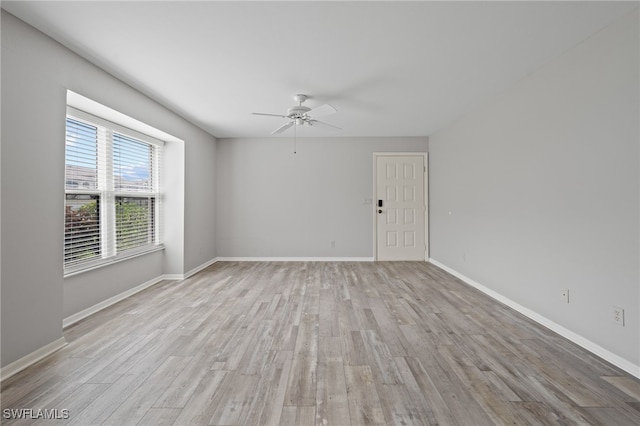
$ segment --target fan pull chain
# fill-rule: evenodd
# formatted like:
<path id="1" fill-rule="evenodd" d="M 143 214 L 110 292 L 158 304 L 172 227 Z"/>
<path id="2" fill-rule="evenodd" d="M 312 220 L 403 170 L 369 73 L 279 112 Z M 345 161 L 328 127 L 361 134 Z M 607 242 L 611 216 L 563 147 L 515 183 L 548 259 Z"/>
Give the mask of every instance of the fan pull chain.
<path id="1" fill-rule="evenodd" d="M 297 124 L 294 123 L 294 148 L 293 153 L 296 154 L 297 154 Z"/>

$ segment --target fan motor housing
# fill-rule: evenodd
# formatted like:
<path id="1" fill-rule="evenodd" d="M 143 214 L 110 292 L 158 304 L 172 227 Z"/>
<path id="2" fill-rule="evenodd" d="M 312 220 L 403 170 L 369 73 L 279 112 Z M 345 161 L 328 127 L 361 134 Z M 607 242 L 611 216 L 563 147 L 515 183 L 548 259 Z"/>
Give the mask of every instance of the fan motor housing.
<path id="1" fill-rule="evenodd" d="M 287 114 L 290 117 L 302 116 L 306 113 L 311 110 L 311 108 L 304 106 L 301 105 L 297 106 L 293 106 L 288 109 Z"/>

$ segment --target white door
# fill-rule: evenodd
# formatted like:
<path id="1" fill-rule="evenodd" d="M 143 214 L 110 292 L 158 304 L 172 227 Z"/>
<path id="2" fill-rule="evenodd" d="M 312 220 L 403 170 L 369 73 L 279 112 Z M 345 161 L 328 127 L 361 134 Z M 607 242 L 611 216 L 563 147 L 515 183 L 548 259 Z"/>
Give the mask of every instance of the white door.
<path id="1" fill-rule="evenodd" d="M 426 260 L 425 225 L 426 220 L 425 185 L 425 154 L 409 155 L 392 155 L 376 154 L 376 197 L 375 201 L 376 213 L 376 259 L 381 261 L 388 260 Z"/>

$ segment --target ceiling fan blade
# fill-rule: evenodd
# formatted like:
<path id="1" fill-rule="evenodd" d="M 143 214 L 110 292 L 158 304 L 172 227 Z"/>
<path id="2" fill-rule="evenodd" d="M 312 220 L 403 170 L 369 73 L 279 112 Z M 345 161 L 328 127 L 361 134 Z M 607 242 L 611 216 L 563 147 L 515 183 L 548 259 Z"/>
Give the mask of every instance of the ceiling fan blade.
<path id="1" fill-rule="evenodd" d="M 278 114 L 274 114 L 264 113 L 253 112 L 252 115 L 270 116 L 271 116 L 283 118 L 289 118 L 286 116 Z"/>
<path id="2" fill-rule="evenodd" d="M 328 104 L 324 104 L 324 105 L 314 108 L 307 112 L 307 115 L 311 117 L 320 117 L 325 116 L 336 113 L 337 111 L 334 107 Z"/>
<path id="3" fill-rule="evenodd" d="M 294 122 L 292 121 L 281 126 L 275 130 L 271 133 L 272 135 L 281 133 L 288 129 L 290 127 L 294 125 Z"/>
<path id="4" fill-rule="evenodd" d="M 341 128 L 328 123 L 317 120 L 309 120 L 308 123 L 311 126 L 316 126 L 325 128 L 333 130 L 342 130 Z"/>

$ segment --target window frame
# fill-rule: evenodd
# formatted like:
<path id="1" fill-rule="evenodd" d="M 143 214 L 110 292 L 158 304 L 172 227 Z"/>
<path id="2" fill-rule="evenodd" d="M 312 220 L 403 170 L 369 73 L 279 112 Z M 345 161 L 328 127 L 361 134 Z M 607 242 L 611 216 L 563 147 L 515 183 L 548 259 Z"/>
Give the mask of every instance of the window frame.
<path id="1" fill-rule="evenodd" d="M 67 118 L 98 128 L 98 132 L 105 131 L 104 141 L 97 141 L 98 157 L 102 156 L 107 162 L 101 166 L 98 159 L 97 176 L 98 185 L 97 189 L 87 189 L 79 188 L 67 189 L 67 161 L 65 148 L 65 175 L 64 194 L 65 215 L 63 231 L 63 235 L 66 239 L 66 216 L 67 194 L 92 195 L 99 195 L 100 239 L 101 253 L 99 258 L 67 264 L 65 257 L 67 251 L 63 248 L 63 262 L 64 276 L 67 277 L 125 260 L 164 249 L 162 234 L 162 206 L 163 202 L 162 179 L 162 168 L 164 141 L 155 138 L 67 105 L 67 111 L 65 117 L 65 129 L 67 125 Z M 151 163 L 152 181 L 151 190 L 147 191 L 139 190 L 132 191 L 120 190 L 116 191 L 114 185 L 115 177 L 113 171 L 113 133 L 145 143 L 152 147 L 152 159 Z M 153 219 L 153 242 L 121 251 L 117 251 L 115 202 L 119 198 L 152 198 L 153 211 L 149 213 Z M 68 141 L 65 132 L 65 146 Z"/>

